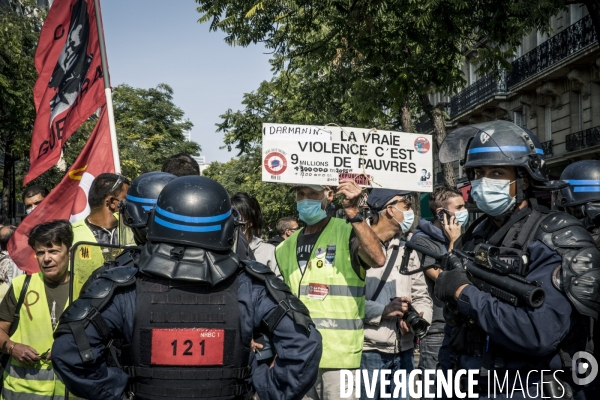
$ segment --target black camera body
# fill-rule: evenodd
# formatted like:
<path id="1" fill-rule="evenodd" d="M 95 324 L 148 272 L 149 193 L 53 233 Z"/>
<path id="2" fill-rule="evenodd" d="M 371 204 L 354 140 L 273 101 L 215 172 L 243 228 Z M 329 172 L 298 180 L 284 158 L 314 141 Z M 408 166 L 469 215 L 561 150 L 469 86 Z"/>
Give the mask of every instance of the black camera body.
<path id="1" fill-rule="evenodd" d="M 412 305 L 413 304 L 408 304 L 408 309 L 403 315 L 402 319 L 408 324 L 412 331 L 418 338 L 423 338 L 426 334 L 430 323 L 423 319 L 420 315 Z M 391 298 L 390 301 L 394 301 L 394 298 Z"/>

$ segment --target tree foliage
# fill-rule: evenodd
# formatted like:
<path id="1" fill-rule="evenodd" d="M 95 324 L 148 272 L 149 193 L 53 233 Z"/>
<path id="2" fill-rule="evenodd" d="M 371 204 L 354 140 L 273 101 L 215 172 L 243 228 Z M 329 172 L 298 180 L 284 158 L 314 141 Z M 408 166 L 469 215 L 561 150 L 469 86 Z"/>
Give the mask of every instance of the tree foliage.
<path id="1" fill-rule="evenodd" d="M 549 30 L 549 18 L 565 7 L 565 0 L 378 0 L 374 1 L 360 0 L 286 0 L 275 2 L 251 0 L 197 0 L 202 22 L 209 22 L 211 30 L 221 30 L 226 33 L 226 42 L 232 45 L 246 45 L 261 42 L 273 52 L 272 62 L 275 73 L 302 77 L 294 91 L 286 93 L 291 99 L 310 98 L 312 106 L 320 110 L 327 108 L 333 98 L 314 96 L 315 85 L 337 83 L 336 93 L 343 102 L 338 113 L 331 121 L 347 119 L 357 121 L 356 126 L 397 127 L 403 105 L 416 102 L 418 108 L 429 115 L 434 124 L 435 143 L 440 143 L 445 135 L 444 112 L 435 104 L 430 104 L 426 94 L 434 91 L 451 95 L 466 84 L 460 68 L 466 50 L 477 47 L 481 73 L 510 68 L 509 61 L 524 34 L 535 28 L 545 31 Z M 228 112 L 225 122 L 219 128 L 231 133 L 227 137 L 229 147 L 235 141 L 236 135 L 234 113 Z M 447 183 L 454 184 L 454 170 L 448 165 L 443 168 Z M 242 152 L 247 141 L 238 140 L 239 147 Z M 316 118 L 309 122 L 317 125 L 322 119 Z M 278 102 L 285 103 L 288 99 L 282 98 Z"/>
<path id="2" fill-rule="evenodd" d="M 39 34 L 38 29 L 41 24 L 43 13 L 39 11 L 28 15 L 16 12 L 9 6 L 0 6 L 0 146 L 4 153 L 4 164 L 2 202 L 2 219 L 6 219 L 8 215 L 12 182 L 12 168 L 16 160 L 21 158 L 28 153 L 35 114 L 33 99 L 33 87 L 37 75 L 33 60 Z M 34 2 L 25 0 L 23 9 L 32 10 Z"/>

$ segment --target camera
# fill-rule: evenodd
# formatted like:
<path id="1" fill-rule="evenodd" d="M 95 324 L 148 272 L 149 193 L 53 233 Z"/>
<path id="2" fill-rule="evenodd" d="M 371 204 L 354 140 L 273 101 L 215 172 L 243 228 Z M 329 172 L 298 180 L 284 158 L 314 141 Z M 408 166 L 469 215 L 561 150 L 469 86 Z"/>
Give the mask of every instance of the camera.
<path id="1" fill-rule="evenodd" d="M 402 318 L 410 327 L 413 332 L 418 338 L 423 338 L 426 334 L 430 323 L 423 319 L 420 315 L 414 308 L 412 305 L 409 305 L 409 309 L 404 313 Z"/>

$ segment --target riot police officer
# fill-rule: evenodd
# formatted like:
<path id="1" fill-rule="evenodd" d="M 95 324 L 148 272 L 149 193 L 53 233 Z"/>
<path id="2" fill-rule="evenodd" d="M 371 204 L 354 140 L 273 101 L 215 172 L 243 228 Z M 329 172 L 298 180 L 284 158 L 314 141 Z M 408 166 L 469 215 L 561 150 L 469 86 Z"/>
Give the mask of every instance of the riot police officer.
<path id="1" fill-rule="evenodd" d="M 600 245 L 600 161 L 596 160 L 583 160 L 571 164 L 564 169 L 560 179 L 569 185 L 561 189 L 557 201 L 558 207 L 563 209 L 580 220 L 592 235 L 597 245 Z"/>
<path id="2" fill-rule="evenodd" d="M 594 239 L 597 246 L 600 246 L 600 161 L 596 160 L 583 160 L 571 164 L 564 169 L 559 179 L 569 184 L 558 192 L 556 204 L 559 208 L 579 219 Z M 594 399 L 600 397 L 600 384 L 597 380 L 586 386 L 585 391 L 587 398 Z M 594 349 L 598 349 L 600 345 L 598 338 L 598 334 L 600 327 L 597 319 L 593 331 L 597 333 L 594 338 Z"/>
<path id="3" fill-rule="evenodd" d="M 315 382 L 321 353 L 321 338 L 302 303 L 292 295 L 288 287 L 265 266 L 252 261 L 242 262 L 232 250 L 234 245 L 235 225 L 228 194 L 219 183 L 201 176 L 185 176 L 173 180 L 164 187 L 150 216 L 147 237 L 137 268 L 126 267 L 109 269 L 96 279 L 64 313 L 55 334 L 53 360 L 56 370 L 72 393 L 91 399 L 118 399 L 131 395 L 141 399 L 246 399 L 255 391 L 260 399 L 300 399 Z M 270 336 L 277 354 L 273 366 L 261 365 L 252 370 L 248 365 L 251 338 L 257 332 Z M 113 339 L 123 339 L 122 368 L 110 367 L 105 360 Z"/>
<path id="4" fill-rule="evenodd" d="M 457 242 L 455 248 L 472 252 L 481 242 L 499 248 L 499 258 L 514 267 L 516 274 L 529 281 L 538 283 L 545 292 L 545 301 L 541 307 L 533 308 L 522 304 L 513 306 L 471 284 L 470 276 L 461 268 L 441 273 L 436 282 L 435 295 L 446 303 L 445 314 L 448 324 L 446 346 L 440 353 L 440 363 L 446 358 L 442 352 L 449 347 L 453 354 L 454 368 L 479 370 L 480 380 L 476 389 L 483 398 L 494 391 L 488 384 L 488 375 L 502 380 L 507 375 L 511 390 L 519 377 L 523 391 L 513 392 L 496 388 L 496 398 L 560 398 L 575 394 L 578 398 L 584 394 L 571 380 L 571 358 L 575 352 L 592 348 L 590 327 L 598 316 L 600 271 L 597 264 L 600 254 L 589 234 L 577 219 L 565 213 L 551 211 L 538 205 L 533 190 L 551 190 L 555 188 L 548 179 L 541 145 L 533 133 L 506 121 L 494 121 L 458 128 L 449 135 L 440 148 L 440 162 L 449 162 L 461 159 L 472 186 L 471 195 L 477 206 L 485 215 L 475 221 Z M 558 369 L 565 372 L 553 375 Z"/>

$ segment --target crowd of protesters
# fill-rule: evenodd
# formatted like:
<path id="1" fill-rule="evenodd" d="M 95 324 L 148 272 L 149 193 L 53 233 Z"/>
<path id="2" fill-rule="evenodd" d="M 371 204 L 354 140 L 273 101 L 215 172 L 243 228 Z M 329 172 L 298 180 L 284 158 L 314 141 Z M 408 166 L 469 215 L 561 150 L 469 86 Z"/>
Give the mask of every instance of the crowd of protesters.
<path id="1" fill-rule="evenodd" d="M 431 330 L 422 338 L 421 367 L 434 369 L 440 340 L 441 308 L 435 303 L 431 280 L 421 273 L 406 277 L 398 272 L 406 234 L 412 233 L 414 193 L 394 190 L 376 189 L 367 197 L 353 181 L 340 183 L 336 193 L 344 195 L 343 208 L 336 213 L 347 221 L 332 217 L 334 189 L 326 186 L 308 185 L 293 187 L 300 215 L 281 218 L 276 225 L 277 235 L 267 240 L 263 236 L 263 219 L 260 205 L 255 196 L 242 192 L 231 195 L 232 208 L 238 213 L 239 232 L 245 239 L 237 253 L 264 264 L 289 285 L 294 293 L 309 308 L 312 318 L 323 337 L 323 349 L 317 382 L 304 398 L 311 399 L 338 399 L 340 392 L 340 370 L 361 368 L 372 372 L 381 369 L 403 369 L 410 373 L 415 367 L 415 344 L 419 342 L 412 328 L 402 317 L 410 309 L 416 310 L 426 327 L 432 322 Z M 76 242 L 94 242 L 111 245 L 119 245 L 119 202 L 125 199 L 131 181 L 121 175 L 106 173 L 95 178 L 88 193 L 90 212 L 87 217 L 71 224 L 58 221 L 39 225 L 30 234 L 29 244 L 35 251 L 42 274 L 40 280 L 29 284 L 45 286 L 48 307 L 47 317 L 54 328 L 67 302 L 65 285 L 68 281 L 68 249 Z M 10 285 L 22 272 L 12 261 L 5 246 L 17 227 L 7 224 L 0 229 L 0 295 L 4 298 L 0 304 L 0 341 L 4 338 L 3 351 L 13 357 L 19 366 L 38 361 L 50 368 L 50 354 L 43 354 L 32 347 L 38 343 L 19 343 L 9 338 L 20 291 Z M 442 251 L 451 247 L 460 229 L 437 220 L 433 222 L 420 220 L 414 236 L 428 239 L 435 250 Z M 448 218 L 458 219 L 465 206 L 459 191 L 445 187 L 433 193 L 430 203 L 433 214 L 442 209 L 449 210 Z M 194 158 L 181 154 L 170 158 L 164 163 L 162 171 L 178 176 L 199 175 L 199 167 Z M 24 189 L 23 198 L 27 215 L 36 207 L 41 207 L 48 192 L 46 188 L 35 185 Z M 326 267 L 334 267 L 339 275 L 337 285 L 332 285 Z M 252 348 L 259 352 L 266 342 L 258 338 Z M 52 331 L 48 331 L 42 340 L 50 348 Z M 417 265 L 421 262 L 432 263 L 430 259 L 420 260 L 413 255 L 410 262 Z M 21 330 L 31 329 L 26 318 Z M 43 306 L 35 311 L 46 315 Z M 366 202 L 361 209 L 358 203 L 361 199 Z M 15 385 L 9 377 L 5 385 Z M 59 385 L 55 389 L 58 394 L 64 387 Z M 362 398 L 367 398 L 363 387 Z M 369 217 L 363 217 L 365 208 Z M 20 289 L 25 281 L 19 280 Z"/>
<path id="2" fill-rule="evenodd" d="M 405 241 L 410 234 L 414 242 L 442 255 L 452 249 L 468 219 L 461 191 L 447 186 L 438 187 L 430 196 L 429 206 L 434 221 L 421 219 L 414 224 L 413 204 L 419 200 L 414 192 L 374 188 L 368 196 L 352 181 L 342 181 L 337 188 L 315 185 L 297 185 L 293 187 L 299 215 L 281 218 L 276 225 L 276 237 L 263 238 L 263 219 L 260 204 L 251 193 L 237 192 L 230 197 L 239 228 L 236 253 L 243 259 L 253 259 L 265 265 L 291 288 L 292 292 L 304 303 L 322 337 L 323 349 L 316 382 L 304 399 L 337 399 L 344 384 L 341 369 L 363 369 L 372 377 L 375 371 L 383 369 L 411 371 L 416 368 L 436 369 L 444 332 L 443 304 L 434 295 L 434 283 L 441 270 L 435 269 L 407 276 L 400 273 Z M 52 374 L 51 359 L 52 332 L 67 304 L 68 250 L 76 242 L 94 242 L 110 245 L 123 244 L 123 231 L 119 229 L 119 202 L 126 199 L 130 181 L 121 175 L 105 173 L 95 178 L 88 193 L 90 212 L 86 218 L 71 224 L 60 220 L 37 225 L 29 235 L 29 245 L 34 249 L 41 272 L 30 281 L 10 258 L 5 246 L 17 227 L 8 224 L 0 228 L 0 338 L 2 351 L 13 358 L 12 372 L 33 363 L 41 363 L 39 369 Z M 27 307 L 27 313 L 39 313 L 41 319 L 50 321 L 47 330 L 39 330 L 26 318 L 22 320 L 17 336 L 11 329 L 23 300 L 18 298 L 24 285 L 37 288 L 37 293 L 45 292 L 45 299 L 40 298 L 36 307 Z M 192 157 L 182 154 L 167 159 L 161 171 L 178 176 L 199 175 L 199 166 Z M 43 207 L 48 189 L 35 185 L 24 190 L 23 201 L 27 215 L 36 207 Z M 434 264 L 434 259 L 413 253 L 409 261 L 411 269 Z M 5 388 L 16 391 L 22 383 L 10 373 L 4 379 Z M 261 351 L 268 340 L 266 336 L 252 343 L 253 351 Z M 336 211 L 332 203 L 335 194 L 343 196 L 342 209 Z M 60 382 L 53 389 L 56 396 L 65 390 Z M 361 399 L 370 398 L 362 381 Z M 411 311 L 418 317 L 409 323 L 405 317 Z M 36 393 L 38 382 L 23 393 Z M 380 398 L 379 386 L 374 389 L 375 398 Z M 416 366 L 415 354 L 421 354 Z"/>

